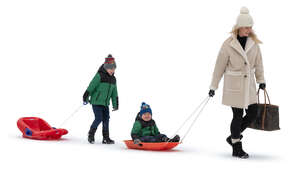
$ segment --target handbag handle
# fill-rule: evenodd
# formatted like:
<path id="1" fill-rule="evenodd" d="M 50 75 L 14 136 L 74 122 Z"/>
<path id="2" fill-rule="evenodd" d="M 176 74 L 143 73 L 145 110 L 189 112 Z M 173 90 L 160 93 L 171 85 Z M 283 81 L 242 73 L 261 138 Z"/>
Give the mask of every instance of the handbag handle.
<path id="1" fill-rule="evenodd" d="M 266 114 L 266 109 L 267 111 L 266 107 L 267 105 L 266 96 L 267 96 L 269 102 L 269 106 L 271 104 L 270 101 L 270 99 L 266 89 L 264 89 L 264 109 L 262 117 L 262 130 L 264 130 L 264 125 Z M 258 99 L 258 105 L 260 103 L 259 98 L 259 94 L 260 90 L 259 88 L 257 93 Z"/>
<path id="2" fill-rule="evenodd" d="M 266 95 L 269 103 L 270 104 L 271 104 L 269 96 L 266 89 L 264 89 L 264 104 L 267 104 L 266 101 L 267 103 L 266 99 Z M 260 102 L 259 97 L 260 89 L 260 87 L 257 92 L 258 102 L 259 104 Z"/>

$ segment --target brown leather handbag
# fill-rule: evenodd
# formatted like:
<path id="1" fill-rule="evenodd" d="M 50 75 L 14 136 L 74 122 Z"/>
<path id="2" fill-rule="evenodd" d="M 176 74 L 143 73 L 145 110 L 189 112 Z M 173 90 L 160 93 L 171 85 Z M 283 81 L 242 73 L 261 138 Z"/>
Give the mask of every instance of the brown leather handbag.
<path id="1" fill-rule="evenodd" d="M 257 116 L 255 120 L 251 123 L 249 127 L 254 129 L 268 131 L 280 130 L 279 123 L 279 106 L 275 105 L 271 105 L 269 96 L 265 88 L 264 91 L 264 104 L 261 104 L 259 100 L 259 94 L 260 90 L 259 88 L 257 94 L 258 98 L 257 111 Z M 266 97 L 268 98 L 269 104 L 267 104 Z"/>

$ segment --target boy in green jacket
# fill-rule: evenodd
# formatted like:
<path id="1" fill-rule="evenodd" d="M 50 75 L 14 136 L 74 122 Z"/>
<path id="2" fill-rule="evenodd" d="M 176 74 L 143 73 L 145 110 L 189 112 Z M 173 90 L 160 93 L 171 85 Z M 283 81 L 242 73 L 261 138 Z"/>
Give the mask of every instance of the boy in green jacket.
<path id="1" fill-rule="evenodd" d="M 112 102 L 113 108 L 112 112 L 118 110 L 119 105 L 118 100 L 118 95 L 116 83 L 116 79 L 114 74 L 116 67 L 115 59 L 109 54 L 104 63 L 100 68 L 89 85 L 83 96 L 84 105 L 88 103 L 92 104 L 92 106 L 95 117 L 95 119 L 92 124 L 88 133 L 88 142 L 92 144 L 95 142 L 94 136 L 96 131 L 99 124 L 102 122 L 102 129 L 103 139 L 102 144 L 114 144 L 114 141 L 110 139 L 109 134 L 109 109 L 110 99 Z"/>
<path id="2" fill-rule="evenodd" d="M 173 139 L 169 139 L 166 135 L 160 133 L 157 127 L 155 122 L 152 118 L 152 111 L 149 105 L 143 102 L 141 106 L 141 109 L 137 116 L 136 120 L 134 124 L 131 132 L 131 136 L 134 142 L 134 144 L 139 144 L 142 142 L 179 142 L 180 138 L 177 134 Z"/>

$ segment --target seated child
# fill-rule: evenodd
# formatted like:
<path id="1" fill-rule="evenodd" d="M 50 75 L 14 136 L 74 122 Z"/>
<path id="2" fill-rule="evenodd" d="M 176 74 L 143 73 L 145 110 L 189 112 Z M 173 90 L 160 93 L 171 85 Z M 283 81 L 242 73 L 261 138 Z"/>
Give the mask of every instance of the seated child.
<path id="1" fill-rule="evenodd" d="M 143 102 L 141 106 L 141 109 L 137 116 L 131 132 L 131 136 L 134 142 L 134 144 L 140 144 L 140 142 L 179 142 L 180 138 L 177 134 L 174 138 L 170 139 L 165 135 L 160 133 L 156 125 L 154 120 L 152 118 L 152 111 L 149 105 Z"/>

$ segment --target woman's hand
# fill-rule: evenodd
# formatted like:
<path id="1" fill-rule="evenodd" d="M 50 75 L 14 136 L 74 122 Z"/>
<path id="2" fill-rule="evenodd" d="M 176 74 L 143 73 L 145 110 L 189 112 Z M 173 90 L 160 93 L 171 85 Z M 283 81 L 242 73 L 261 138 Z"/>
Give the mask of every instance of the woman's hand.
<path id="1" fill-rule="evenodd" d="M 215 95 L 215 91 L 213 90 L 209 90 L 209 94 L 208 92 L 209 96 L 209 97 L 213 97 Z"/>
<path id="2" fill-rule="evenodd" d="M 265 90 L 264 89 L 266 88 L 266 84 L 264 83 L 260 83 L 259 85 L 259 89 Z"/>

